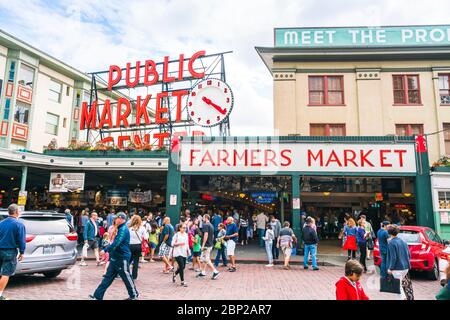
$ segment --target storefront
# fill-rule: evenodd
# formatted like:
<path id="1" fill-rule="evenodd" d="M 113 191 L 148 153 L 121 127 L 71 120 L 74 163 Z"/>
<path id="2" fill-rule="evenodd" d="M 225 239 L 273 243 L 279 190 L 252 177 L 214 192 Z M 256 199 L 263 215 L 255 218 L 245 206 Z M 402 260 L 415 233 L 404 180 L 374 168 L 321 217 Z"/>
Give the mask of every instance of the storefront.
<path id="1" fill-rule="evenodd" d="M 431 176 L 432 191 L 433 203 L 434 214 L 435 220 L 436 230 L 443 239 L 450 239 L 450 217 L 449 219 L 450 211 L 450 167 L 438 167 L 432 169 Z"/>
<path id="2" fill-rule="evenodd" d="M 414 137 L 239 137 L 217 138 L 200 137 L 196 138 L 182 138 L 178 154 L 173 152 L 169 164 L 166 207 L 170 218 L 178 220 L 183 201 L 182 183 L 183 177 L 204 176 L 289 177 L 289 207 L 294 231 L 298 234 L 300 230 L 300 212 L 303 205 L 307 204 L 307 192 L 302 193 L 302 184 L 318 177 L 349 179 L 357 178 L 364 179 L 409 179 L 413 181 L 413 189 L 408 197 L 415 200 L 413 204 L 417 215 L 416 224 L 434 227 L 434 221 L 431 200 L 431 190 L 428 159 L 428 155 L 425 149 L 416 146 Z M 374 196 L 382 190 L 371 190 Z M 321 193 L 320 200 L 326 199 L 326 194 Z M 239 189 L 234 192 L 244 192 Z M 384 218 L 384 214 L 380 218 Z"/>

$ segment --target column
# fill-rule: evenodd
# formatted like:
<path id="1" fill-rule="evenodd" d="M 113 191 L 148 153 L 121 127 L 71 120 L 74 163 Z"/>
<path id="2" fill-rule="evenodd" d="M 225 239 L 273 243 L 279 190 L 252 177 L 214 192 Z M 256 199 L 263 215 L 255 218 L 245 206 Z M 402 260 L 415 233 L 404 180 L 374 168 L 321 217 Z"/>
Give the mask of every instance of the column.
<path id="1" fill-rule="evenodd" d="M 297 238 L 299 240 L 301 239 L 300 234 L 301 236 L 301 228 L 300 223 L 301 225 L 300 212 L 300 205 L 298 206 L 294 206 L 295 202 L 295 199 L 300 199 L 300 176 L 298 175 L 292 175 L 292 199 L 293 203 L 290 205 L 293 205 L 292 216 L 292 228 Z M 301 247 L 299 241 L 298 242 L 297 247 Z"/>
<path id="2" fill-rule="evenodd" d="M 180 217 L 182 196 L 181 185 L 181 173 L 178 167 L 179 157 L 179 153 L 175 152 L 171 152 L 168 161 L 167 185 L 166 196 L 166 216 L 170 217 L 172 224 L 174 225 L 178 222 Z"/>
<path id="3" fill-rule="evenodd" d="M 428 157 L 428 152 L 416 152 L 417 158 L 417 175 L 415 181 L 415 188 L 417 223 L 420 226 L 424 226 L 429 227 L 435 229 L 435 224 L 433 212 L 432 199 L 432 191 L 431 184 L 430 169 Z"/>
<path id="4" fill-rule="evenodd" d="M 26 191 L 26 185 L 27 179 L 28 167 L 26 166 L 22 166 L 22 170 L 21 183 L 20 191 Z"/>

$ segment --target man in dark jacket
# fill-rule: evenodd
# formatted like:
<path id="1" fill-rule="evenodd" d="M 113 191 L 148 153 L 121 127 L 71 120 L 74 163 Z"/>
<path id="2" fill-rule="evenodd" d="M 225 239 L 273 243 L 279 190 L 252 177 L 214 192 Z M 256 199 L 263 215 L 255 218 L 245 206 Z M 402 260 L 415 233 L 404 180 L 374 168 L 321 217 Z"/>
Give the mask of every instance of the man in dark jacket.
<path id="1" fill-rule="evenodd" d="M 7 300 L 3 295 L 3 292 L 7 285 L 10 277 L 15 274 L 17 263 L 18 261 L 22 261 L 26 246 L 26 233 L 24 224 L 18 219 L 19 215 L 19 207 L 15 204 L 11 204 L 8 208 L 9 217 L 4 220 L 0 223 L 0 300 Z"/>
<path id="2" fill-rule="evenodd" d="M 316 230 L 312 226 L 312 222 L 311 216 L 305 219 L 306 225 L 302 231 L 302 236 L 304 244 L 305 249 L 304 254 L 304 269 L 308 269 L 309 257 L 309 253 L 311 253 L 313 270 L 315 271 L 319 270 L 317 264 L 317 260 L 316 256 L 317 252 L 317 245 L 319 241 L 318 236 Z"/>
<path id="3" fill-rule="evenodd" d="M 381 259 L 380 274 L 383 278 L 387 277 L 387 261 L 388 243 L 389 235 L 387 231 L 386 232 L 387 226 L 391 223 L 388 221 L 383 221 L 380 228 L 377 233 L 377 237 L 379 246 L 380 255 Z"/>
<path id="4" fill-rule="evenodd" d="M 126 215 L 122 212 L 117 215 L 116 222 L 118 226 L 117 234 L 112 244 L 107 247 L 99 254 L 103 256 L 105 253 L 109 253 L 110 263 L 103 280 L 93 295 L 90 295 L 89 298 L 95 300 L 102 300 L 106 291 L 113 282 L 117 275 L 121 277 L 128 291 L 129 297 L 127 300 L 137 300 L 139 295 L 130 273 L 129 266 L 130 268 L 131 252 L 129 247 L 130 239 L 130 235 L 129 230 L 126 225 Z"/>
<path id="5" fill-rule="evenodd" d="M 84 236 L 85 247 L 82 254 L 82 258 L 79 266 L 87 266 L 87 265 L 84 259 L 87 258 L 87 250 L 92 249 L 94 252 L 96 259 L 97 265 L 101 264 L 100 263 L 99 252 L 99 225 L 97 221 L 98 219 L 98 215 L 94 210 L 91 214 L 91 217 L 87 223 L 84 230 Z"/>

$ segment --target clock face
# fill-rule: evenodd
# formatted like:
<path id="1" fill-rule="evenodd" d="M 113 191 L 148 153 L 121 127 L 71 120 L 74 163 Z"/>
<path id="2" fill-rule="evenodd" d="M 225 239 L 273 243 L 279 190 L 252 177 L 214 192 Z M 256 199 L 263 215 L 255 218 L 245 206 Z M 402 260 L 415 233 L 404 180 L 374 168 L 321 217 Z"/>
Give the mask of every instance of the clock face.
<path id="1" fill-rule="evenodd" d="M 218 125 L 228 118 L 233 106 L 233 95 L 229 86 L 224 82 L 218 79 L 207 79 L 202 81 L 192 88 L 187 103 L 187 107 L 188 113 L 193 122 L 204 127 L 210 127 Z"/>

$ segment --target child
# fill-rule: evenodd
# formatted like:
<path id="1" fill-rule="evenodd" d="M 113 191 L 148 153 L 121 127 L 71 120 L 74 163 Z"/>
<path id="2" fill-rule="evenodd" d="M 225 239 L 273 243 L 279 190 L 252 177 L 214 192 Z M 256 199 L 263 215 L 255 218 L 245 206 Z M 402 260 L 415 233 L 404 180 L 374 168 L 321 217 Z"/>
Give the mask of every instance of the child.
<path id="1" fill-rule="evenodd" d="M 110 238 L 110 234 L 107 232 L 106 231 L 103 235 L 103 237 L 101 243 L 101 250 L 103 250 L 111 243 Z M 109 259 L 109 253 L 105 253 L 105 254 L 101 260 L 100 263 L 100 265 L 105 265 L 103 275 L 105 275 L 107 270 Z"/>
<path id="2" fill-rule="evenodd" d="M 273 267 L 273 258 L 272 249 L 274 238 L 275 240 L 273 229 L 272 231 L 272 226 L 269 224 L 267 224 L 265 236 L 262 238 L 265 242 L 266 253 L 267 253 L 269 264 L 266 265 L 266 267 Z"/>
<path id="3" fill-rule="evenodd" d="M 364 269 L 362 265 L 358 261 L 354 260 L 348 260 L 345 266 L 345 277 L 342 277 L 336 284 L 336 300 L 369 300 L 369 297 L 365 293 L 359 281 Z"/>
<path id="4" fill-rule="evenodd" d="M 156 261 L 152 258 L 154 258 L 154 254 L 158 244 L 159 233 L 160 231 L 158 226 L 156 222 L 152 222 L 151 225 L 151 230 L 149 236 L 149 244 L 151 255 L 150 262 L 154 263 Z"/>
<path id="5" fill-rule="evenodd" d="M 199 234 L 199 230 L 197 227 L 194 231 L 194 235 L 192 240 L 193 244 L 193 254 L 192 267 L 196 273 L 201 271 L 201 264 L 199 259 L 201 252 L 201 238 Z M 195 269 L 195 267 L 197 264 L 199 268 Z"/>

